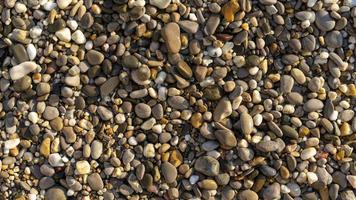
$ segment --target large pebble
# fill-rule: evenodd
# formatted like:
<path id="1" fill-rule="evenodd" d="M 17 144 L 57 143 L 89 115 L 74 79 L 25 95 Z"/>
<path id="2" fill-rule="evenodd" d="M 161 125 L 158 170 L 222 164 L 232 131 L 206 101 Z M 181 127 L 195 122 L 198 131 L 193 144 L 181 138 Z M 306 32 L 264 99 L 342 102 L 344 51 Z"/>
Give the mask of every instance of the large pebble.
<path id="1" fill-rule="evenodd" d="M 199 172 L 205 175 L 210 176 L 215 176 L 219 174 L 220 168 L 220 163 L 214 158 L 210 156 L 202 156 L 197 159 L 194 165 L 194 169 Z"/>
<path id="2" fill-rule="evenodd" d="M 164 9 L 168 7 L 171 2 L 171 0 L 150 0 L 149 3 L 150 1 L 150 5 L 156 6 L 157 8 Z"/>
<path id="3" fill-rule="evenodd" d="M 72 0 L 57 0 L 56 3 L 57 1 L 57 6 L 61 9 L 66 9 L 72 2 Z"/>
<path id="4" fill-rule="evenodd" d="M 177 170 L 175 166 L 168 162 L 164 162 L 161 166 L 161 170 L 164 177 L 167 183 L 172 183 L 176 180 L 177 176 Z"/>
<path id="5" fill-rule="evenodd" d="M 95 159 L 99 159 L 103 152 L 103 143 L 97 140 L 94 140 L 91 145 L 91 158 L 95 160 Z"/>
<path id="6" fill-rule="evenodd" d="M 222 148 L 226 149 L 230 149 L 237 146 L 237 140 L 234 134 L 231 130 L 226 129 L 222 129 L 214 132 L 214 134 L 216 138 L 219 142 L 220 143 Z"/>
<path id="7" fill-rule="evenodd" d="M 100 175 L 98 173 L 94 173 L 92 174 L 87 177 L 87 181 L 91 189 L 95 191 L 98 191 L 104 188 L 104 184 L 102 179 Z"/>
<path id="8" fill-rule="evenodd" d="M 20 79 L 30 73 L 34 71 L 38 66 L 35 62 L 27 61 L 15 66 L 10 69 L 9 73 L 12 80 L 16 80 Z"/>
<path id="9" fill-rule="evenodd" d="M 113 118 L 113 114 L 112 111 L 107 108 L 103 106 L 99 106 L 97 109 L 97 111 L 99 115 L 102 120 L 107 121 Z"/>
<path id="10" fill-rule="evenodd" d="M 253 120 L 250 114 L 246 112 L 243 112 L 241 115 L 240 119 L 240 123 L 242 132 L 244 135 L 248 135 L 252 133 L 254 125 L 253 127 Z"/>
<path id="11" fill-rule="evenodd" d="M 64 42 L 70 42 L 71 38 L 71 32 L 69 28 L 66 28 L 62 29 L 58 31 L 55 32 L 55 34 L 58 38 L 60 40 Z"/>
<path id="12" fill-rule="evenodd" d="M 180 29 L 177 23 L 173 22 L 171 22 L 164 26 L 161 32 L 162 36 L 166 43 L 167 50 L 172 54 L 177 53 L 179 52 L 181 48 Z"/>
<path id="13" fill-rule="evenodd" d="M 231 103 L 228 98 L 224 97 L 218 103 L 213 112 L 213 117 L 214 121 L 218 122 L 224 119 L 232 114 L 232 107 Z"/>
<path id="14" fill-rule="evenodd" d="M 97 65 L 102 63 L 104 59 L 104 55 L 100 52 L 95 50 L 91 50 L 86 53 L 86 58 L 89 63 L 89 64 L 93 65 Z"/>
<path id="15" fill-rule="evenodd" d="M 324 106 L 323 102 L 321 100 L 317 99 L 311 99 L 309 100 L 304 104 L 303 109 L 307 112 L 311 112 L 321 110 Z"/>
<path id="16" fill-rule="evenodd" d="M 326 10 L 319 10 L 316 14 L 316 18 L 315 23 L 318 28 L 322 31 L 326 32 L 332 30 L 335 26 L 335 21 L 334 21 Z"/>
<path id="17" fill-rule="evenodd" d="M 46 200 L 66 200 L 67 198 L 67 196 L 64 189 L 61 187 L 53 187 L 46 191 L 44 198 Z"/>

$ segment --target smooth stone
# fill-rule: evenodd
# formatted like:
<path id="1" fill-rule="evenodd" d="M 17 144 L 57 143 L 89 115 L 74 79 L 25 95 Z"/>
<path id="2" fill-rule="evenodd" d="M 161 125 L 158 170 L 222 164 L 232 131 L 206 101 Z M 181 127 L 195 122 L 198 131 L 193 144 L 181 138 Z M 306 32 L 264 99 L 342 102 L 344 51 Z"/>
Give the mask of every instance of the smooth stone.
<path id="1" fill-rule="evenodd" d="M 84 44 L 86 42 L 86 38 L 82 31 L 80 30 L 76 30 L 72 35 L 72 37 L 71 35 L 73 41 L 78 44 Z"/>
<path id="2" fill-rule="evenodd" d="M 177 69 L 178 71 L 183 77 L 188 79 L 192 77 L 193 75 L 193 73 L 190 66 L 183 60 L 180 60 L 177 65 Z"/>
<path id="3" fill-rule="evenodd" d="M 145 118 L 149 118 L 151 115 L 151 107 L 148 105 L 144 103 L 140 103 L 135 106 L 135 114 L 139 117 L 145 119 Z"/>
<path id="4" fill-rule="evenodd" d="M 254 157 L 254 151 L 252 149 L 248 148 L 239 148 L 238 151 L 238 155 L 240 159 L 246 162 L 247 161 L 249 161 L 253 159 Z"/>
<path id="5" fill-rule="evenodd" d="M 300 94 L 296 92 L 290 92 L 292 93 L 288 93 L 287 96 L 286 94 L 288 102 L 294 105 L 299 105 L 303 103 L 303 96 Z"/>
<path id="6" fill-rule="evenodd" d="M 95 50 L 89 50 L 86 54 L 86 58 L 89 63 L 89 64 L 94 65 L 98 65 L 102 63 L 104 59 L 104 55 L 100 52 Z"/>
<path id="7" fill-rule="evenodd" d="M 209 18 L 205 26 L 204 31 L 207 35 L 213 35 L 215 32 L 220 23 L 220 16 L 215 14 L 212 14 Z"/>
<path id="8" fill-rule="evenodd" d="M 122 61 L 123 68 L 124 67 L 132 69 L 135 69 L 139 67 L 140 65 L 139 61 L 138 60 L 135 56 L 131 55 L 126 55 L 128 56 L 123 56 Z"/>
<path id="9" fill-rule="evenodd" d="M 316 12 L 316 18 L 315 23 L 318 28 L 322 31 L 325 32 L 330 31 L 334 28 L 336 23 L 335 22 L 331 17 L 327 11 L 325 10 L 318 10 L 320 11 Z"/>
<path id="10" fill-rule="evenodd" d="M 283 130 L 283 135 L 284 135 L 293 139 L 298 139 L 299 135 L 295 128 L 292 127 L 287 125 L 282 125 L 281 128 L 282 132 Z"/>
<path id="11" fill-rule="evenodd" d="M 77 173 L 81 175 L 85 174 L 89 174 L 91 169 L 91 167 L 88 161 L 84 160 L 80 161 L 77 161 L 76 164 L 76 169 Z"/>
<path id="12" fill-rule="evenodd" d="M 338 48 L 342 47 L 343 41 L 343 37 L 341 33 L 342 32 L 336 31 L 330 31 L 332 32 L 328 32 L 325 37 L 325 44 L 329 47 L 334 48 Z"/>
<path id="13" fill-rule="evenodd" d="M 78 75 L 74 76 L 70 76 L 68 75 L 64 78 L 64 82 L 67 86 L 76 87 L 80 86 L 80 77 Z"/>
<path id="14" fill-rule="evenodd" d="M 116 89 L 119 84 L 119 77 L 117 76 L 109 78 L 105 83 L 103 83 L 100 87 L 100 92 L 102 97 L 108 96 L 110 94 Z"/>
<path id="15" fill-rule="evenodd" d="M 13 86 L 15 91 L 18 92 L 22 92 L 27 90 L 31 87 L 32 83 L 32 81 L 31 77 L 26 75 L 22 78 L 16 81 L 15 81 Z"/>
<path id="16" fill-rule="evenodd" d="M 215 176 L 219 174 L 220 168 L 220 163 L 214 158 L 210 156 L 203 156 L 201 157 L 200 157 L 195 161 L 194 168 L 196 171 L 201 173 L 207 176 Z"/>
<path id="17" fill-rule="evenodd" d="M 171 2 L 171 0 L 151 0 L 149 1 L 150 5 L 152 5 L 160 9 L 166 9 L 169 5 Z"/>
<path id="18" fill-rule="evenodd" d="M 277 142 L 273 141 L 259 141 L 261 142 L 257 143 L 256 148 L 261 151 L 264 152 L 270 152 L 277 151 L 279 147 L 279 144 Z"/>
<path id="19" fill-rule="evenodd" d="M 303 160 L 307 160 L 315 156 L 317 152 L 315 148 L 311 147 L 309 148 L 307 148 L 302 151 L 300 155 L 301 159 Z"/>
<path id="20" fill-rule="evenodd" d="M 64 188 L 60 187 L 53 187 L 46 191 L 44 198 L 46 200 L 66 200 L 67 198 L 67 196 L 65 192 Z"/>
<path id="21" fill-rule="evenodd" d="M 46 107 L 43 114 L 42 113 L 43 118 L 49 121 L 54 119 L 59 116 L 59 112 L 57 108 L 55 107 L 50 106 L 46 106 Z"/>
<path id="22" fill-rule="evenodd" d="M 148 66 L 144 66 L 131 72 L 131 77 L 133 81 L 139 85 L 148 85 L 150 82 L 149 77 L 150 79 L 151 73 L 151 72 Z"/>
<path id="23" fill-rule="evenodd" d="M 94 23 L 94 19 L 92 15 L 91 16 L 91 12 L 86 12 L 81 19 L 80 23 L 83 28 L 86 29 L 92 27 L 92 26 Z"/>
<path id="24" fill-rule="evenodd" d="M 63 121 L 60 117 L 56 117 L 56 118 L 50 121 L 50 125 L 53 130 L 57 131 L 61 131 L 63 128 Z"/>
<path id="25" fill-rule="evenodd" d="M 177 175 L 177 170 L 175 166 L 168 162 L 164 162 L 161 166 L 161 170 L 164 178 L 167 183 L 174 183 L 172 182 L 176 181 Z"/>
<path id="26" fill-rule="evenodd" d="M 309 100 L 305 103 L 303 107 L 304 111 L 308 112 L 312 112 L 320 110 L 324 107 L 324 105 L 322 101 L 318 99 L 311 99 Z"/>
<path id="27" fill-rule="evenodd" d="M 255 191 L 251 190 L 245 190 L 243 191 L 238 193 L 238 199 L 241 200 L 258 200 L 259 198 L 258 199 L 258 195 Z"/>
<path id="28" fill-rule="evenodd" d="M 189 107 L 189 103 L 184 97 L 180 96 L 171 96 L 173 97 L 169 97 L 167 103 L 168 101 L 168 105 L 175 109 L 179 110 L 183 110 L 188 108 Z"/>
<path id="29" fill-rule="evenodd" d="M 315 20 L 315 13 L 311 11 L 299 11 L 301 12 L 297 12 L 295 15 L 296 18 L 301 21 L 305 21 L 307 20 L 311 22 L 312 24 Z"/>
<path id="30" fill-rule="evenodd" d="M 49 94 L 51 89 L 50 84 L 46 83 L 39 83 L 36 88 L 36 92 L 38 96 L 43 96 L 41 95 Z"/>
<path id="31" fill-rule="evenodd" d="M 196 22 L 187 20 L 183 20 L 178 22 L 179 26 L 186 32 L 192 34 L 196 33 L 197 32 L 199 28 L 199 24 Z"/>
<path id="32" fill-rule="evenodd" d="M 7 151 L 16 147 L 20 144 L 20 140 L 19 138 L 15 138 L 15 139 L 6 140 L 4 143 L 4 150 Z"/>
<path id="33" fill-rule="evenodd" d="M 351 186 L 352 186 L 353 189 L 356 189 L 356 175 L 347 175 L 346 178 Z"/>
<path id="34" fill-rule="evenodd" d="M 296 55 L 292 54 L 285 54 L 287 55 L 283 55 L 282 58 L 282 62 L 287 65 L 293 65 L 297 63 L 298 63 L 299 59 L 300 58 Z"/>
<path id="35" fill-rule="evenodd" d="M 22 63 L 30 60 L 27 52 L 24 46 L 25 45 L 19 44 L 17 44 L 13 46 L 12 45 L 11 50 L 17 63 Z"/>
<path id="36" fill-rule="evenodd" d="M 107 108 L 103 106 L 99 106 L 97 109 L 97 112 L 102 120 L 107 121 L 113 118 L 113 114 L 112 111 Z"/>
<path id="37" fill-rule="evenodd" d="M 29 44 L 26 49 L 29 59 L 29 60 L 33 60 L 35 59 L 37 54 L 37 50 L 35 46 L 33 44 Z"/>
<path id="38" fill-rule="evenodd" d="M 166 43 L 167 50 L 171 53 L 174 54 L 179 52 L 181 48 L 180 29 L 178 24 L 174 22 L 171 22 L 167 24 L 162 28 L 161 34 Z"/>
<path id="39" fill-rule="evenodd" d="M 237 146 L 237 140 L 233 132 L 227 129 L 222 129 L 214 132 L 214 134 L 216 138 L 219 142 L 220 143 L 222 148 L 227 149 L 231 149 Z"/>
<path id="40" fill-rule="evenodd" d="M 87 181 L 89 185 L 92 190 L 97 191 L 102 190 L 104 188 L 104 184 L 102 179 L 100 175 L 98 173 L 94 173 L 92 174 L 87 177 Z"/>
<path id="41" fill-rule="evenodd" d="M 57 6 L 61 9 L 66 9 L 72 2 L 72 0 L 57 0 L 56 3 L 57 1 Z"/>
<path id="42" fill-rule="evenodd" d="M 260 3 L 264 5 L 269 6 L 273 5 L 277 3 L 277 0 L 259 0 Z"/>
<path id="43" fill-rule="evenodd" d="M 291 74 L 292 76 L 298 84 L 304 84 L 306 82 L 306 78 L 304 74 L 301 70 L 297 68 L 293 68 L 291 71 Z"/>
<path id="44" fill-rule="evenodd" d="M 62 157 L 59 155 L 61 154 L 55 153 L 51 154 L 50 154 L 48 158 L 48 160 L 49 164 L 53 167 L 62 167 L 64 166 L 64 162 L 62 161 Z"/>
<path id="45" fill-rule="evenodd" d="M 50 33 L 54 33 L 65 28 L 66 27 L 66 23 L 65 20 L 64 20 L 61 18 L 57 19 L 53 22 L 55 23 L 49 24 L 47 28 Z"/>
<path id="46" fill-rule="evenodd" d="M 240 117 L 240 122 L 242 133 L 245 135 L 250 135 L 252 132 L 254 127 L 253 122 L 253 120 L 250 114 L 246 112 L 243 112 Z"/>
<path id="47" fill-rule="evenodd" d="M 71 36 L 71 32 L 69 28 L 66 28 L 59 30 L 55 32 L 55 34 L 58 38 L 60 40 L 64 42 L 70 42 L 72 37 Z"/>
<path id="48" fill-rule="evenodd" d="M 38 65 L 34 62 L 30 61 L 25 61 L 27 62 L 22 62 L 22 63 L 11 68 L 9 71 L 10 76 L 12 80 L 17 80 L 23 78 L 23 77 L 37 69 Z"/>
<path id="49" fill-rule="evenodd" d="M 281 194 L 281 188 L 279 183 L 274 183 L 270 185 L 265 188 L 262 195 L 263 195 L 264 200 L 271 200 L 280 199 L 281 197 L 280 192 Z"/>
<path id="50" fill-rule="evenodd" d="M 294 80 L 291 76 L 287 75 L 283 75 L 281 78 L 280 84 L 280 88 L 283 93 L 290 93 L 292 91 L 294 84 Z"/>
<path id="51" fill-rule="evenodd" d="M 91 158 L 95 160 L 98 159 L 99 159 L 103 152 L 103 143 L 97 140 L 94 140 L 91 145 Z"/>
<path id="52" fill-rule="evenodd" d="M 224 97 L 218 103 L 213 112 L 213 117 L 214 121 L 218 122 L 224 119 L 232 114 L 232 106 L 230 100 L 228 98 Z"/>

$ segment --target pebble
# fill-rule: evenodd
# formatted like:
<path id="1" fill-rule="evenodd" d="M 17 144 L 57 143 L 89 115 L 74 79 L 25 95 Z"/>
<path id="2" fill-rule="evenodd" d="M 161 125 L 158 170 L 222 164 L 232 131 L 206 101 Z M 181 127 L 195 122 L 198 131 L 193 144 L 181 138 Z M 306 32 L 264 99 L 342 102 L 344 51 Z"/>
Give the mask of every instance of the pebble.
<path id="1" fill-rule="evenodd" d="M 210 16 L 205 26 L 204 30 L 207 35 L 213 35 L 215 32 L 217 28 L 220 23 L 220 19 L 219 15 L 216 15 L 214 14 Z"/>
<path id="2" fill-rule="evenodd" d="M 89 161 L 84 160 L 82 161 L 77 161 L 76 164 L 76 169 L 77 173 L 81 175 L 88 174 L 90 173 L 91 169 L 91 167 L 89 163 L 87 162 Z"/>
<path id="3" fill-rule="evenodd" d="M 330 31 L 334 28 L 336 23 L 335 22 L 331 17 L 329 13 L 325 10 L 318 10 L 320 11 L 316 12 L 316 16 L 315 23 L 316 25 L 320 30 L 325 32 Z"/>
<path id="4" fill-rule="evenodd" d="M 263 198 L 267 200 L 280 199 L 281 197 L 280 192 L 280 188 L 281 188 L 279 183 L 274 183 L 266 187 L 266 189 L 264 189 L 263 194 Z"/>
<path id="5" fill-rule="evenodd" d="M 18 80 L 37 69 L 38 65 L 34 62 L 30 61 L 25 61 L 27 62 L 22 62 L 22 63 L 11 68 L 9 71 L 10 76 L 12 80 Z"/>
<path id="6" fill-rule="evenodd" d="M 336 31 L 330 31 L 332 32 L 328 32 L 325 37 L 325 44 L 329 47 L 334 48 L 338 48 L 342 47 L 343 41 L 343 37 L 341 33 L 342 32 Z"/>
<path id="7" fill-rule="evenodd" d="M 243 112 L 241 115 L 240 120 L 242 132 L 244 135 L 248 135 L 252 133 L 254 125 L 253 127 L 253 120 L 250 114 L 246 112 Z"/>
<path id="8" fill-rule="evenodd" d="M 12 45 L 11 49 L 16 60 L 19 64 L 30 60 L 27 52 L 24 46 L 25 45 L 19 44 L 17 44 L 13 46 Z"/>
<path id="9" fill-rule="evenodd" d="M 29 60 L 31 60 L 31 61 L 35 59 L 37 54 L 37 50 L 36 48 L 33 44 L 29 44 L 26 49 L 27 51 L 28 57 L 29 55 Z"/>
<path id="10" fill-rule="evenodd" d="M 324 106 L 323 102 L 321 100 L 317 99 L 311 99 L 309 100 L 304 104 L 303 109 L 307 112 L 311 112 L 321 110 Z"/>
<path id="11" fill-rule="evenodd" d="M 92 173 L 94 174 L 90 174 L 87 178 L 87 181 L 89 185 L 92 190 L 97 191 L 102 190 L 104 188 L 104 184 L 102 179 L 100 175 L 97 173 Z"/>
<path id="12" fill-rule="evenodd" d="M 179 52 L 181 48 L 180 29 L 178 24 L 174 22 L 172 22 L 167 24 L 162 28 L 162 29 L 161 33 L 164 40 L 165 40 L 167 49 L 169 52 L 170 53 L 174 54 Z"/>
<path id="13" fill-rule="evenodd" d="M 257 193 L 252 190 L 245 190 L 241 192 L 238 195 L 238 199 L 243 200 L 257 200 L 259 199 Z"/>
<path id="14" fill-rule="evenodd" d="M 95 160 L 98 159 L 99 159 L 103 152 L 103 143 L 99 142 L 101 141 L 95 140 L 94 140 L 91 145 L 91 158 Z"/>
<path id="15" fill-rule="evenodd" d="M 78 30 L 76 30 L 71 36 L 72 39 L 75 43 L 80 44 L 85 44 L 86 42 L 86 38 L 83 33 L 82 31 Z"/>
<path id="16" fill-rule="evenodd" d="M 66 9 L 72 2 L 72 0 L 57 0 L 56 3 L 57 1 L 57 6 L 61 9 Z"/>
<path id="17" fill-rule="evenodd" d="M 186 32 L 190 34 L 195 34 L 197 32 L 199 28 L 199 24 L 196 22 L 188 20 L 182 20 L 178 22 L 179 25 L 181 29 L 182 29 Z"/>
<path id="18" fill-rule="evenodd" d="M 232 106 L 230 101 L 226 98 L 222 98 L 218 103 L 214 110 L 213 115 L 214 121 L 218 122 L 231 115 L 232 113 Z"/>
<path id="19" fill-rule="evenodd" d="M 107 121 L 113 118 L 113 113 L 107 108 L 103 106 L 99 106 L 97 109 L 97 111 L 99 115 L 102 120 Z"/>
<path id="20" fill-rule="evenodd" d="M 138 60 L 135 56 L 129 55 L 125 56 L 122 59 L 122 65 L 127 68 L 134 69 L 139 68 L 140 64 Z"/>
<path id="21" fill-rule="evenodd" d="M 164 162 L 161 166 L 161 170 L 164 178 L 167 183 L 174 183 L 172 182 L 176 181 L 177 175 L 177 170 L 172 164 L 168 162 Z"/>
<path id="22" fill-rule="evenodd" d="M 171 1 L 172 0 L 151 0 L 149 1 L 150 5 L 152 5 L 160 9 L 165 9 L 170 5 Z"/>
<path id="23" fill-rule="evenodd" d="M 55 32 L 55 34 L 58 38 L 60 40 L 64 42 L 70 42 L 72 38 L 70 29 L 69 28 L 65 28 L 60 30 L 59 30 Z"/>
<path id="24" fill-rule="evenodd" d="M 59 112 L 57 108 L 51 106 L 47 106 L 44 111 L 43 114 L 43 118 L 49 121 L 54 119 L 59 116 Z"/>
<path id="25" fill-rule="evenodd" d="M 145 119 L 145 118 L 149 118 L 151 115 L 151 107 L 149 105 L 142 103 L 140 103 L 135 106 L 135 114 L 139 117 Z"/>
<path id="26" fill-rule="evenodd" d="M 219 174 L 220 168 L 220 163 L 214 158 L 210 156 L 203 156 L 201 157 L 200 157 L 195 161 L 194 168 L 196 171 L 201 173 L 207 176 L 215 176 Z"/>
<path id="27" fill-rule="evenodd" d="M 101 52 L 94 50 L 89 50 L 86 54 L 86 58 L 89 63 L 89 64 L 93 65 L 97 65 L 101 64 L 104 60 L 104 56 Z"/>
<path id="28" fill-rule="evenodd" d="M 100 93 L 102 97 L 108 96 L 110 94 L 116 89 L 119 84 L 119 77 L 115 76 L 116 77 L 113 77 L 109 79 L 104 83 L 100 86 Z"/>
<path id="29" fill-rule="evenodd" d="M 236 146 L 237 146 L 237 140 L 233 132 L 227 129 L 221 129 L 223 130 L 218 130 L 214 132 L 214 134 L 216 138 L 219 142 L 220 143 L 222 148 L 227 149 L 231 149 Z"/>
<path id="30" fill-rule="evenodd" d="M 65 191 L 63 188 L 59 187 L 55 186 L 57 187 L 53 187 L 46 191 L 44 199 L 47 200 L 66 200 L 67 198 Z"/>

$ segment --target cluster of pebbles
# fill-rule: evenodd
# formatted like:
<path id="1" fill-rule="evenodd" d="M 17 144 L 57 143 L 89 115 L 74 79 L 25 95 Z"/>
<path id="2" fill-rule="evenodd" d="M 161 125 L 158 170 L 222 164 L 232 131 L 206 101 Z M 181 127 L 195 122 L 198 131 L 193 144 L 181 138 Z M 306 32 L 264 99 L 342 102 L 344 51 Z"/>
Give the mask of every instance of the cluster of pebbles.
<path id="1" fill-rule="evenodd" d="M 43 199 L 50 200 L 80 199 L 85 200 L 141 199 L 270 200 L 317 200 L 356 200 L 356 75 L 355 59 L 356 47 L 356 0 L 103 0 L 1 0 L 0 47 L 0 199 L 29 200 Z"/>

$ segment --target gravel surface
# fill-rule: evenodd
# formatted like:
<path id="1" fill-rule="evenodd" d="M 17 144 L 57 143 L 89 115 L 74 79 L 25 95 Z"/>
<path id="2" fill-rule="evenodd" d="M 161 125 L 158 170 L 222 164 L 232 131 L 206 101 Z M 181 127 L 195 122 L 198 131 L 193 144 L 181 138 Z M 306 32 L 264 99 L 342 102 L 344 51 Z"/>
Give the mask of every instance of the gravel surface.
<path id="1" fill-rule="evenodd" d="M 356 43 L 356 0 L 0 0 L 0 200 L 92 200 L 146 200 L 150 199 L 229 200 L 318 200 L 356 200 L 356 69 L 355 65 Z"/>

